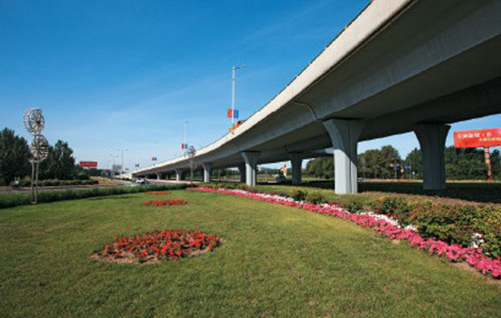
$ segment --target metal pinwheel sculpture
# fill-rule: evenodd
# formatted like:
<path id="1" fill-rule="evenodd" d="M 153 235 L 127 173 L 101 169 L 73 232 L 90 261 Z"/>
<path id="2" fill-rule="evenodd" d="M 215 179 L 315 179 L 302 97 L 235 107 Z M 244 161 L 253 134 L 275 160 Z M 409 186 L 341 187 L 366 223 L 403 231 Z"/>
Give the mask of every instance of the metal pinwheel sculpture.
<path id="1" fill-rule="evenodd" d="M 39 134 L 35 136 L 33 141 L 31 142 L 30 149 L 33 159 L 35 162 L 39 163 L 43 161 L 48 157 L 49 151 L 49 144 L 47 140 L 43 135 Z"/>
<path id="2" fill-rule="evenodd" d="M 41 109 L 30 109 L 25 112 L 24 117 L 24 124 L 28 132 L 33 135 L 36 135 L 41 133 L 45 126 L 45 120 Z"/>
<path id="3" fill-rule="evenodd" d="M 41 133 L 45 126 L 45 120 L 41 109 L 36 108 L 27 110 L 24 114 L 23 122 L 27 130 L 34 138 L 30 145 L 30 151 L 32 155 L 32 176 L 31 180 L 32 196 L 32 203 L 37 204 L 38 177 L 39 171 L 39 164 L 47 158 L 49 153 L 49 144 L 46 138 Z"/>

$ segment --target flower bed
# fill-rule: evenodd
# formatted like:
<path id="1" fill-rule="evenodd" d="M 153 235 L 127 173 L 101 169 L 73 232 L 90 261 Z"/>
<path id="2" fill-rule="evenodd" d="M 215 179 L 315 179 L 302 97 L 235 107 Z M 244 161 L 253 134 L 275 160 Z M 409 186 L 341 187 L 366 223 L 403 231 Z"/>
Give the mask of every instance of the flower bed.
<path id="1" fill-rule="evenodd" d="M 154 195 L 158 195 L 157 196 L 170 194 L 170 192 L 168 191 L 148 191 L 150 192 L 146 192 L 146 194 Z"/>
<path id="2" fill-rule="evenodd" d="M 184 200 L 176 199 L 170 199 L 168 200 L 150 201 L 146 201 L 143 203 L 147 206 L 162 206 L 181 205 L 186 205 L 188 202 Z"/>
<path id="3" fill-rule="evenodd" d="M 193 257 L 212 250 L 221 245 L 221 238 L 198 231 L 176 230 L 154 230 L 151 232 L 130 236 L 123 236 L 119 237 L 115 234 L 115 239 L 111 242 L 106 244 L 102 250 L 92 255 L 92 258 L 104 261 L 126 263 L 136 263 L 155 262 L 161 260 L 176 260 L 187 257 Z"/>
<path id="4" fill-rule="evenodd" d="M 481 248 L 463 247 L 457 244 L 452 244 L 433 238 L 424 238 L 410 226 L 405 228 L 400 225 L 398 221 L 387 216 L 371 212 L 365 213 L 350 213 L 334 203 L 322 204 L 316 204 L 299 202 L 287 197 L 279 195 L 275 195 L 239 190 L 196 188 L 187 188 L 192 190 L 204 192 L 215 192 L 223 194 L 229 194 L 296 208 L 307 210 L 311 212 L 327 215 L 350 221 L 378 232 L 392 240 L 403 241 L 417 249 L 426 251 L 431 254 L 444 257 L 453 262 L 459 262 L 463 261 L 477 269 L 481 273 L 498 279 L 501 278 L 501 261 L 499 257 L 492 259 L 483 252 Z"/>

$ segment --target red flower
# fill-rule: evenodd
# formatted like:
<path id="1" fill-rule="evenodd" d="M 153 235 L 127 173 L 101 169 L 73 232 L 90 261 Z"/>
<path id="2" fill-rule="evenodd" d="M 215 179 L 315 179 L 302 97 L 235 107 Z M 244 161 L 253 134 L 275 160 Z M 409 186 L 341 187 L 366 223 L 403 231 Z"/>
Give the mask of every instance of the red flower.
<path id="1" fill-rule="evenodd" d="M 116 259 L 121 258 L 132 259 L 137 258 L 146 261 L 153 259 L 164 260 L 174 260 L 196 254 L 201 251 L 207 250 L 211 250 L 216 246 L 220 240 L 219 236 L 207 235 L 199 231 L 171 230 L 154 230 L 149 233 L 137 234 L 133 236 L 116 238 L 113 242 L 106 244 L 100 255 Z"/>
<path id="2" fill-rule="evenodd" d="M 186 205 L 188 201 L 176 199 L 169 199 L 171 200 L 155 201 L 144 201 L 145 205 L 149 206 L 153 205 L 154 206 L 161 206 L 180 205 Z"/>

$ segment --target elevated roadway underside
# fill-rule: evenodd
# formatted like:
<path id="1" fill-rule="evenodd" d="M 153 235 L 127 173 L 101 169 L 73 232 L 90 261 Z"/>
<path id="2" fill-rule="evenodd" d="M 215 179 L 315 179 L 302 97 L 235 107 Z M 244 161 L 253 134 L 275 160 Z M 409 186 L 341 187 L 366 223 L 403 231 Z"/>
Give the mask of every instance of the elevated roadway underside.
<path id="1" fill-rule="evenodd" d="M 348 161 L 355 160 L 349 153 L 357 142 L 413 131 L 422 124 L 431 124 L 439 127 L 449 123 L 501 113 L 501 1 L 491 0 L 442 0 L 394 1 L 391 6 L 376 0 L 350 26 L 351 30 L 343 32 L 298 78 L 264 108 L 255 114 L 235 133 L 199 151 L 195 160 L 198 166 L 205 164 L 212 169 L 240 166 L 247 163 L 242 153 L 254 153 L 259 164 L 288 160 L 297 153 L 303 158 L 325 155 L 323 149 L 333 147 L 348 156 Z M 143 169 L 133 173 L 137 176 L 159 173 L 165 173 L 189 169 L 189 159 L 179 158 L 161 165 Z M 322 72 L 332 55 L 351 45 L 351 49 L 327 70 Z M 371 29 L 371 22 L 388 10 L 393 10 L 383 23 Z M 354 45 L 357 31 L 369 34 Z M 344 132 L 343 121 L 357 124 Z M 311 83 L 297 91 L 301 81 Z M 336 175 L 342 172 L 346 167 L 336 167 Z M 421 133 L 421 147 L 425 137 L 426 133 Z M 287 94 L 292 98 L 281 98 Z M 276 106 L 282 99 L 284 104 Z"/>

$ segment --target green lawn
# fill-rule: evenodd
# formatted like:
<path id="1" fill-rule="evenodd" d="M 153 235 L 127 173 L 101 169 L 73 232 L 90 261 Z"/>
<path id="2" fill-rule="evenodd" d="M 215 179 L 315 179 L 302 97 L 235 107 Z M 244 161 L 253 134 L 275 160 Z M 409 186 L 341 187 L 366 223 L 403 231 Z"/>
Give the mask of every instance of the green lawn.
<path id="1" fill-rule="evenodd" d="M 334 218 L 253 200 L 209 193 L 174 191 L 167 197 L 189 200 L 188 206 L 144 207 L 143 201 L 160 198 L 144 194 L 135 194 L 70 201 L 0 210 L 0 317 L 395 317 L 498 317 L 501 310 L 501 284 L 474 273 L 459 269 L 447 262 L 412 249 L 403 244 L 395 244 L 373 232 Z M 153 229 L 178 228 L 202 230 L 225 238 L 223 246 L 203 257 L 143 266 L 106 264 L 90 260 L 89 256 L 117 233 L 131 234 Z"/>

